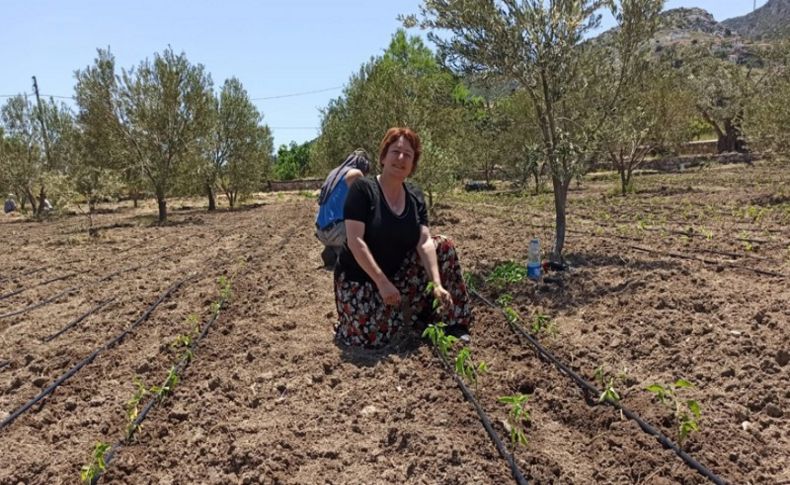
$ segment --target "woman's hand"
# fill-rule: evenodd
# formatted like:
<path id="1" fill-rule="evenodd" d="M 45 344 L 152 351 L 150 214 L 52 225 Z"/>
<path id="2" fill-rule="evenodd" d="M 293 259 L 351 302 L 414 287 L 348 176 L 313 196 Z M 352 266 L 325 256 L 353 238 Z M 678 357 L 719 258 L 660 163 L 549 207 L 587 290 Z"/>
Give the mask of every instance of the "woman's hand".
<path id="1" fill-rule="evenodd" d="M 439 301 L 442 307 L 446 311 L 451 311 L 453 304 L 453 300 L 451 294 L 440 284 L 434 284 L 433 289 L 433 296 L 436 301 Z"/>
<path id="2" fill-rule="evenodd" d="M 400 293 L 390 280 L 385 278 L 383 281 L 377 284 L 378 289 L 385 304 L 392 305 L 397 305 L 400 303 L 401 297 Z"/>

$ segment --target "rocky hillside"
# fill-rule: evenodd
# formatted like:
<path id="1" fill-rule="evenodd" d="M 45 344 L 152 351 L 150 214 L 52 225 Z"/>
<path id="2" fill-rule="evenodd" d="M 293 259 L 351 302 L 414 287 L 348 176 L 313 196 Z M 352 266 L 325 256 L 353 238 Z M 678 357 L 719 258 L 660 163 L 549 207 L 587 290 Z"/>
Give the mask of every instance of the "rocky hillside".
<path id="1" fill-rule="evenodd" d="M 738 33 L 742 37 L 754 40 L 770 40 L 790 37 L 790 0 L 769 0 L 766 4 L 747 15 L 724 20 L 720 25 L 725 28 Z"/>
<path id="2" fill-rule="evenodd" d="M 758 43 L 753 38 L 744 36 L 727 21 L 721 23 L 716 21 L 710 13 L 700 8 L 677 8 L 662 12 L 660 25 L 650 42 L 649 49 L 657 55 L 666 50 L 679 54 L 691 50 L 702 49 L 719 58 L 740 64 L 759 65 L 760 61 L 756 53 Z M 731 20 L 746 19 L 746 22 L 740 25 L 757 26 L 755 19 L 760 18 L 757 14 L 764 15 L 760 12 L 765 9 L 774 12 L 778 19 L 787 19 L 775 21 L 775 25 L 783 27 L 790 24 L 790 10 L 776 7 L 790 5 L 790 0 L 772 0 L 750 15 Z M 600 35 L 597 40 L 604 42 L 617 29 L 613 29 Z"/>

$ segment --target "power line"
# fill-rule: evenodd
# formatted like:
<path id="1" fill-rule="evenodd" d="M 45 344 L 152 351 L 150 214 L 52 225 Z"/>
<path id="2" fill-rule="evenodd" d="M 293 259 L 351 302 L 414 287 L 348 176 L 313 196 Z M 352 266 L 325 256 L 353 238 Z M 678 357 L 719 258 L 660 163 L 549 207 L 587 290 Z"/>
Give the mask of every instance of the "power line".
<path id="1" fill-rule="evenodd" d="M 343 88 L 343 85 L 309 91 L 299 92 L 273 96 L 250 98 L 250 101 L 259 101 L 301 96 L 326 92 Z M 77 99 L 73 96 L 55 95 L 41 93 L 42 97 L 61 99 L 70 99 L 72 100 Z M 0 98 L 7 98 L 21 95 L 27 97 L 32 95 L 20 93 L 18 94 L 1 94 Z"/>
<path id="2" fill-rule="evenodd" d="M 311 130 L 316 130 L 321 128 L 319 127 L 311 127 L 313 126 L 307 127 L 308 126 L 300 127 L 284 127 L 270 126 L 269 128 L 273 129 L 284 130 L 306 130 L 310 129 Z"/>
<path id="3" fill-rule="evenodd" d="M 266 100 L 283 98 L 300 96 L 319 93 L 331 91 L 340 89 L 344 86 L 335 86 L 333 87 L 320 89 L 318 90 L 302 92 L 290 94 L 279 95 L 275 96 L 265 97 L 251 98 L 250 101 Z"/>

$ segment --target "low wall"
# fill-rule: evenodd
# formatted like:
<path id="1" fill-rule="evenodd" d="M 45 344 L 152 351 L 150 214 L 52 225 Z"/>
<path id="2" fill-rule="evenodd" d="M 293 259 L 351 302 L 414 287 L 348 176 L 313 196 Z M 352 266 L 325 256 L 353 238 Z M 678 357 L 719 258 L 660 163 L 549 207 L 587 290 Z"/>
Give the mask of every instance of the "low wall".
<path id="1" fill-rule="evenodd" d="M 680 145 L 677 149 L 679 155 L 693 155 L 716 154 L 718 150 L 717 140 L 705 140 L 689 142 Z"/>
<path id="2" fill-rule="evenodd" d="M 265 185 L 263 190 L 273 192 L 283 191 L 306 190 L 316 190 L 320 188 L 324 181 L 324 179 L 299 179 L 301 180 L 279 181 L 268 181 Z"/>
<path id="3" fill-rule="evenodd" d="M 754 159 L 754 154 L 748 153 L 728 152 L 730 153 L 699 155 L 681 155 L 646 161 L 638 168 L 645 169 L 652 169 L 665 172 L 679 171 L 700 166 L 706 163 L 712 162 L 722 164 L 744 163 L 751 164 Z"/>

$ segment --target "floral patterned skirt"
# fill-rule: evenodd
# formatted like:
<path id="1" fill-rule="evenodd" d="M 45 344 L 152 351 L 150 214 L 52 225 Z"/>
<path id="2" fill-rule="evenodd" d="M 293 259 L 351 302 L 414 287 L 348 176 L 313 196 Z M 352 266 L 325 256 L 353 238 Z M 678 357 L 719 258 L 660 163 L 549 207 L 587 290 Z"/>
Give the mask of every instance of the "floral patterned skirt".
<path id="1" fill-rule="evenodd" d="M 416 251 L 411 251 L 392 280 L 395 287 L 401 292 L 402 304 L 408 304 L 411 310 L 411 320 L 410 325 L 435 323 L 440 320 L 449 326 L 459 325 L 468 329 L 473 320 L 468 294 L 455 248 L 451 240 L 443 236 L 433 236 L 435 245 L 442 284 L 452 297 L 454 304 L 450 311 L 434 312 L 432 308 L 433 296 L 425 291 L 429 278 Z M 371 282 L 359 282 L 346 280 L 344 272 L 336 276 L 334 284 L 336 303 L 339 318 L 335 326 L 336 339 L 343 344 L 376 348 L 384 346 L 404 323 L 404 315 L 401 307 L 385 304 L 376 286 Z"/>

